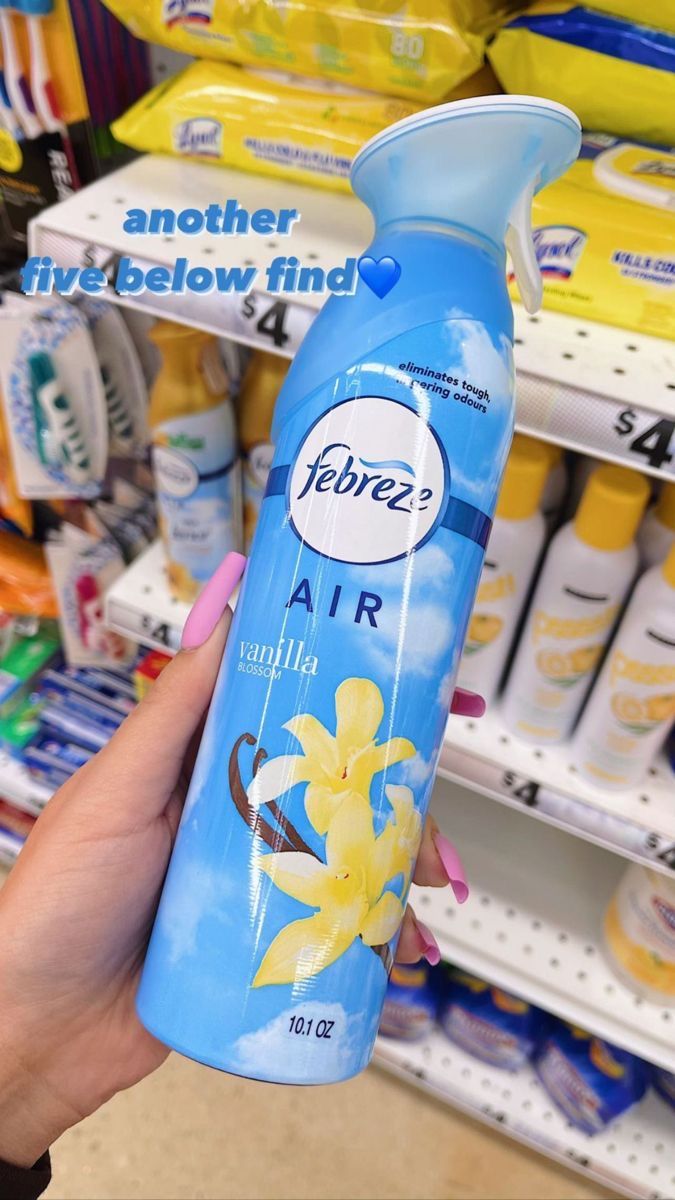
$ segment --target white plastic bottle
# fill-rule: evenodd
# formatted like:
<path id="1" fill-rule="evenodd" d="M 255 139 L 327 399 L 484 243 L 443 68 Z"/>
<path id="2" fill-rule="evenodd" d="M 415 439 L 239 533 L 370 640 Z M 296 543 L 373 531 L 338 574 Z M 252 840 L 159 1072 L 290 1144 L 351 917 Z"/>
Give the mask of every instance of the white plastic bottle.
<path id="1" fill-rule="evenodd" d="M 554 529 L 558 521 L 568 490 L 568 474 L 563 450 L 561 446 L 545 442 L 539 442 L 548 456 L 549 464 L 548 473 L 541 498 L 540 505 L 549 533 Z"/>
<path id="2" fill-rule="evenodd" d="M 662 1005 L 675 1006 L 675 879 L 638 864 L 631 864 L 624 875 L 607 910 L 604 926 L 605 946 L 612 966 L 619 978 L 641 995 Z"/>
<path id="3" fill-rule="evenodd" d="M 645 569 L 663 562 L 675 540 L 675 483 L 666 483 L 663 487 L 657 502 L 646 514 L 641 524 L 637 538 L 641 562 Z"/>
<path id="4" fill-rule="evenodd" d="M 561 528 L 551 541 L 506 688 L 503 709 L 504 720 L 512 731 L 527 740 L 548 743 L 562 742 L 570 733 L 637 568 L 638 553 L 633 539 L 649 494 L 648 484 L 640 474 L 623 467 L 604 465 L 594 471 L 587 484 L 574 520 Z"/>
<path id="5" fill-rule="evenodd" d="M 475 604 L 470 621 L 459 672 L 459 685 L 480 693 L 488 704 L 494 698 L 545 537 L 546 523 L 539 507 L 550 467 L 550 456 L 544 443 L 517 434 L 514 438 L 499 496 Z"/>
<path id="6" fill-rule="evenodd" d="M 638 583 L 612 644 L 575 735 L 575 759 L 580 773 L 603 788 L 618 790 L 639 784 L 667 737 L 675 716 L 675 544 L 665 562 L 650 569 Z"/>

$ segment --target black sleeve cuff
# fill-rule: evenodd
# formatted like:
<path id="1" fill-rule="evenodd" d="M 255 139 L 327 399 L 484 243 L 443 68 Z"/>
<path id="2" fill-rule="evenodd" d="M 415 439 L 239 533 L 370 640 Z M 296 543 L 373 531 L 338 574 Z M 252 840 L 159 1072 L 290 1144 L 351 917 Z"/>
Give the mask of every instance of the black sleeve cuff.
<path id="1" fill-rule="evenodd" d="M 47 1152 L 30 1168 L 23 1169 L 4 1162 L 0 1161 L 0 1200 L 36 1200 L 48 1186 L 51 1180 L 51 1168 L 49 1152 Z"/>

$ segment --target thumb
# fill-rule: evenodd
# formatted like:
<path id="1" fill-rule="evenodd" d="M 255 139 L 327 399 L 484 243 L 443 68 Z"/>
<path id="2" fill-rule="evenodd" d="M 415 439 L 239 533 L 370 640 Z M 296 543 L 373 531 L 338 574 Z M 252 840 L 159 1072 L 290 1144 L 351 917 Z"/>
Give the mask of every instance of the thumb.
<path id="1" fill-rule="evenodd" d="M 227 602 L 243 571 L 246 561 L 240 554 L 227 556 L 194 605 L 186 625 L 192 628 L 191 644 L 194 648 L 183 648 L 162 672 L 147 695 L 94 760 L 88 782 L 92 789 L 106 793 L 122 821 L 133 815 L 142 825 L 162 813 L 178 782 L 190 744 L 206 713 L 213 693 L 232 618 Z M 200 622 L 206 640 L 196 646 L 195 628 L 199 628 Z"/>

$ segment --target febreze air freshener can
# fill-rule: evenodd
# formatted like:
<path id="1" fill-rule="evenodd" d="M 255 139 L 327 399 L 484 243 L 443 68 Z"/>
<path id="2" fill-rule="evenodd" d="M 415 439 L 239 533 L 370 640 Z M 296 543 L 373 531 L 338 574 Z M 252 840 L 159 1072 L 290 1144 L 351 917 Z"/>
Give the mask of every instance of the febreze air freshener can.
<path id="1" fill-rule="evenodd" d="M 540 283 L 529 227 L 530 196 L 569 165 L 579 149 L 579 122 L 559 105 L 532 98 L 504 96 L 443 105 L 394 125 L 365 146 L 353 165 L 352 186 L 376 218 L 370 268 L 354 295 L 328 299 L 292 365 L 277 404 L 272 437 L 276 450 L 254 543 L 151 941 L 138 999 L 139 1016 L 154 1035 L 187 1055 L 225 1070 L 279 1083 L 325 1083 L 350 1077 L 369 1063 L 460 657 L 513 426 L 512 314 L 506 288 L 505 237 L 530 308 L 539 303 Z"/>

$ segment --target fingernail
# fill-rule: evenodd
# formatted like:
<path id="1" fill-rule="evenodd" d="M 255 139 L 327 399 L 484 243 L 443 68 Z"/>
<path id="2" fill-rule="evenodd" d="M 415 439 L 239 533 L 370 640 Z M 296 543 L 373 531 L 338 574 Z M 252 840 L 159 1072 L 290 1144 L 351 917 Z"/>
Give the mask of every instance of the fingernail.
<path id="1" fill-rule="evenodd" d="M 478 718 L 484 715 L 486 708 L 485 700 L 478 694 L 457 686 L 453 694 L 450 707 L 451 714 Z"/>
<path id="2" fill-rule="evenodd" d="M 438 830 L 434 830 L 432 834 L 433 840 L 456 899 L 459 904 L 463 904 L 468 899 L 469 889 L 460 856 L 454 845 Z"/>
<path id="3" fill-rule="evenodd" d="M 433 934 L 426 925 L 415 916 L 415 923 L 416 927 L 422 947 L 422 955 L 428 962 L 432 966 L 437 966 L 441 959 L 441 953 L 437 942 Z"/>
<path id="4" fill-rule="evenodd" d="M 210 636 L 224 611 L 228 601 L 243 573 L 247 561 L 245 556 L 233 551 L 225 557 L 196 600 L 190 611 L 183 630 L 180 649 L 194 649 L 202 645 Z"/>

